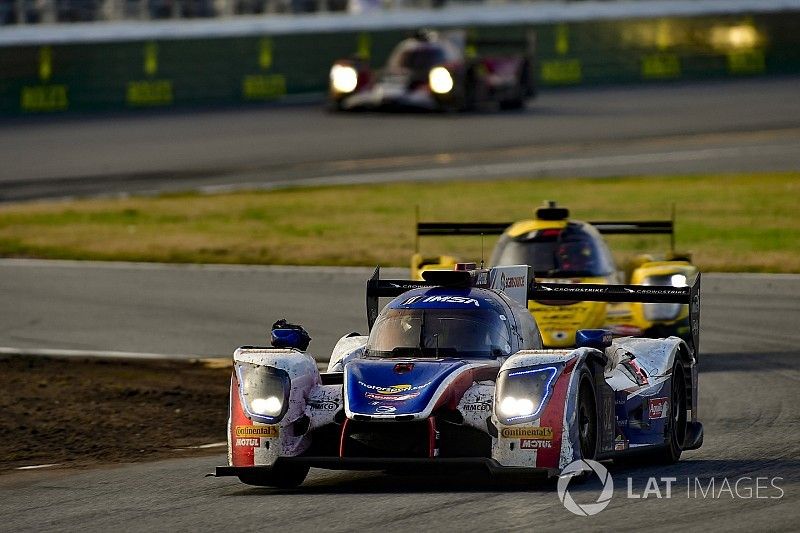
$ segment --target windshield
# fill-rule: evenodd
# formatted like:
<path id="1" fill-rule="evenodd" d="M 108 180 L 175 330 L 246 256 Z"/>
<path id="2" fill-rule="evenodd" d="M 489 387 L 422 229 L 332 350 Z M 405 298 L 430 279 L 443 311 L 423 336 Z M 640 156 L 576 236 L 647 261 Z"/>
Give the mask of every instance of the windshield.
<path id="1" fill-rule="evenodd" d="M 570 276 L 581 277 L 606 276 L 614 272 L 613 261 L 607 248 L 600 237 L 594 238 L 589 234 L 579 230 L 560 230 L 554 229 L 534 232 L 515 238 L 504 236 L 497 243 L 492 259 L 492 264 L 496 266 L 523 264 L 531 265 L 536 276 L 557 277 L 566 277 Z"/>
<path id="2" fill-rule="evenodd" d="M 366 355 L 373 357 L 394 357 L 415 356 L 438 357 L 495 357 L 509 355 L 511 350 L 507 322 L 499 317 L 503 316 L 491 311 L 463 311 L 451 309 L 386 309 L 377 320 L 369 336 Z"/>
<path id="3" fill-rule="evenodd" d="M 416 72 L 421 71 L 427 72 L 434 66 L 445 62 L 446 58 L 445 52 L 442 47 L 431 45 L 420 45 L 415 42 L 409 43 L 403 43 L 395 50 L 388 62 L 388 66 L 390 71 L 407 70 Z"/>

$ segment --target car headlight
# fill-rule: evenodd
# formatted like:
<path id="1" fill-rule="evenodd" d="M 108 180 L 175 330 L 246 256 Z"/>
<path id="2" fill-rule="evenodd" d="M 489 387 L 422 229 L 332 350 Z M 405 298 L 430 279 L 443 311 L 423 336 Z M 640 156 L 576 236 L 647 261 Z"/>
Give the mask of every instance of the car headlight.
<path id="1" fill-rule="evenodd" d="M 236 371 L 239 384 L 239 390 L 241 401 L 246 413 L 251 419 L 265 423 L 274 423 L 280 420 L 285 414 L 288 408 L 288 403 L 290 388 L 290 379 L 287 373 L 283 370 L 242 362 L 236 362 Z"/>
<path id="2" fill-rule="evenodd" d="M 429 85 L 432 91 L 437 94 L 445 94 L 450 92 L 453 88 L 454 84 L 453 79 L 449 71 L 444 67 L 439 66 L 430 70 L 429 75 Z"/>
<path id="3" fill-rule="evenodd" d="M 358 73 L 353 67 L 345 65 L 336 64 L 331 68 L 330 75 L 330 82 L 334 90 L 341 93 L 350 93 L 356 89 L 358 82 Z"/>
<path id="4" fill-rule="evenodd" d="M 556 366 L 544 366 L 509 370 L 501 372 L 497 382 L 497 388 L 495 396 L 497 416 L 500 421 L 507 424 L 536 419 L 540 416 L 552 392 L 555 381 L 560 369 Z"/>
<path id="5" fill-rule="evenodd" d="M 657 303 L 653 304 L 643 304 L 643 312 L 646 319 L 650 321 L 668 321 L 676 319 L 680 313 L 682 304 L 672 303 Z M 683 287 L 687 286 L 687 276 L 681 273 L 670 274 L 645 277 L 643 285 L 656 286 L 664 286 Z"/>

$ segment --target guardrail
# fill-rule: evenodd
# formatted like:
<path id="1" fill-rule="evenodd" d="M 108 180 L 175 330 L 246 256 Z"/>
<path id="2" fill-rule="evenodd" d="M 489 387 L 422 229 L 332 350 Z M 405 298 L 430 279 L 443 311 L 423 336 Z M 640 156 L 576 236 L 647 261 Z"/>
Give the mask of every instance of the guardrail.
<path id="1" fill-rule="evenodd" d="M 191 105 L 241 104 L 322 95 L 326 89 L 328 69 L 334 59 L 358 54 L 379 66 L 396 43 L 415 27 L 430 24 L 431 13 L 409 13 L 372 18 L 329 15 L 322 17 L 297 17 L 284 26 L 271 19 L 230 22 L 200 22 L 132 24 L 95 24 L 90 43 L 78 25 L 48 30 L 46 39 L 37 27 L 5 28 L 0 34 L 0 114 L 9 115 L 71 111 L 93 111 Z M 735 13 L 651 16 L 634 11 L 635 18 L 615 18 L 613 10 L 572 9 L 561 13 L 533 12 L 521 5 L 479 14 L 465 10 L 436 13 L 437 27 L 467 27 L 480 39 L 524 37 L 532 28 L 537 36 L 537 74 L 541 87 L 609 83 L 620 83 L 800 73 L 800 2 L 778 2 L 768 9 L 739 0 L 744 9 Z M 780 11 L 788 5 L 799 8 Z M 475 16 L 485 21 L 477 25 Z M 674 8 L 688 3 L 675 2 Z"/>

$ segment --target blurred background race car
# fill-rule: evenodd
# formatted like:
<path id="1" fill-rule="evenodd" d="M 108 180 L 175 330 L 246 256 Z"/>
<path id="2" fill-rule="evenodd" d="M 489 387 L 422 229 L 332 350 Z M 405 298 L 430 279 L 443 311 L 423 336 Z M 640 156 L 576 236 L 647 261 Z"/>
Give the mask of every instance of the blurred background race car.
<path id="1" fill-rule="evenodd" d="M 392 51 L 383 70 L 373 70 L 365 60 L 357 58 L 336 60 L 330 71 L 329 96 L 332 109 L 343 110 L 390 108 L 399 109 L 448 110 L 470 110 L 482 104 L 496 104 L 502 109 L 518 109 L 524 107 L 526 100 L 536 95 L 533 71 L 535 36 L 530 32 L 523 41 L 482 41 L 468 37 L 465 31 L 439 32 L 421 29 L 415 35 L 400 42 Z M 479 55 L 478 48 L 492 50 L 490 55 Z"/>
<path id="2" fill-rule="evenodd" d="M 699 272 L 687 254 L 677 254 L 674 249 L 674 220 L 649 221 L 607 221 L 585 222 L 569 218 L 569 210 L 550 201 L 546 206 L 536 210 L 535 218 L 511 223 L 439 223 L 417 222 L 416 231 L 418 236 L 471 235 L 500 235 L 490 259 L 490 266 L 527 264 L 532 267 L 538 282 L 575 284 L 580 283 L 624 283 L 640 285 L 686 287 Z M 528 305 L 541 329 L 544 345 L 548 347 L 566 347 L 575 345 L 575 332 L 580 329 L 604 327 L 621 336 L 639 336 L 654 337 L 676 335 L 686 339 L 689 333 L 687 305 L 665 303 L 658 304 L 531 300 Z M 602 234 L 662 234 L 671 236 L 670 251 L 659 258 L 649 254 L 639 254 L 621 268 L 616 265 Z M 458 260 L 451 256 L 423 257 L 418 248 L 411 261 L 411 279 L 421 279 L 425 270 L 451 270 Z"/>

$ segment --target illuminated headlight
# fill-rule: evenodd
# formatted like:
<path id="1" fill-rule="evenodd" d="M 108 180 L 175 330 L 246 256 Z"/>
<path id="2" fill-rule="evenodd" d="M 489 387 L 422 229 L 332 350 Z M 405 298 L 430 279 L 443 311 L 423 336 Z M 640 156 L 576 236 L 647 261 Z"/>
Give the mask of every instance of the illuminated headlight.
<path id="1" fill-rule="evenodd" d="M 429 73 L 429 84 L 432 91 L 437 94 L 445 94 L 450 92 L 453 88 L 454 84 L 453 79 L 450 73 L 446 68 L 440 66 L 438 67 L 434 67 Z"/>
<path id="2" fill-rule="evenodd" d="M 558 366 L 546 366 L 503 371 L 498 378 L 496 394 L 496 410 L 500 421 L 507 424 L 538 418 L 551 394 L 559 370 Z"/>
<path id="3" fill-rule="evenodd" d="M 277 396 L 271 396 L 267 398 L 254 398 L 250 403 L 252 411 L 257 414 L 271 416 L 273 417 L 279 415 L 282 409 L 283 402 Z"/>
<path id="4" fill-rule="evenodd" d="M 285 414 L 288 407 L 288 401 L 290 390 L 290 378 L 284 370 L 241 362 L 236 362 L 236 368 L 241 402 L 248 417 L 254 420 L 265 423 L 274 423 L 280 420 Z"/>
<path id="5" fill-rule="evenodd" d="M 672 287 L 687 287 L 687 279 L 685 275 L 681 274 L 673 274 L 670 279 Z"/>
<path id="6" fill-rule="evenodd" d="M 674 320 L 679 316 L 682 304 L 674 303 L 655 303 L 651 304 L 643 304 L 643 310 L 645 318 L 650 321 L 669 321 Z M 687 276 L 681 273 L 674 274 L 660 275 L 647 277 L 644 281 L 644 285 L 655 286 L 687 287 Z"/>
<path id="7" fill-rule="evenodd" d="M 342 93 L 350 93 L 356 89 L 358 82 L 358 72 L 352 67 L 344 65 L 335 64 L 331 69 L 330 74 L 330 79 L 331 85 L 335 91 Z"/>
<path id="8" fill-rule="evenodd" d="M 508 396 L 501 400 L 500 409 L 501 414 L 507 417 L 528 416 L 534 413 L 536 409 L 536 404 L 531 400 L 527 398 L 516 398 Z"/>

